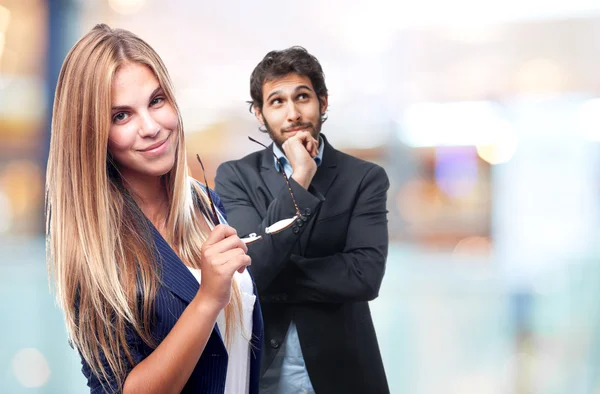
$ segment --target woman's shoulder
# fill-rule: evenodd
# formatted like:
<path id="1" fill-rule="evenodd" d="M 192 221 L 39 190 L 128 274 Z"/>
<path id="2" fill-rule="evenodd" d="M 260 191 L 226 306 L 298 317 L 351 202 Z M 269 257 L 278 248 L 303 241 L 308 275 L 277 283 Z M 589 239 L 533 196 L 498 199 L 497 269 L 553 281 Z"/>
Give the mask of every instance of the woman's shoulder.
<path id="1" fill-rule="evenodd" d="M 190 181 L 192 185 L 193 189 L 199 190 L 204 193 L 210 193 L 211 197 L 214 198 L 219 198 L 218 194 L 215 191 L 198 180 L 194 178 L 190 177 Z"/>
<path id="2" fill-rule="evenodd" d="M 220 198 L 216 192 L 201 182 L 191 177 L 190 178 L 193 192 L 197 193 L 199 192 L 203 194 L 208 198 L 210 198 L 224 221 L 228 220 L 227 218 L 224 206 Z M 203 205 L 201 202 L 200 206 L 202 207 Z"/>

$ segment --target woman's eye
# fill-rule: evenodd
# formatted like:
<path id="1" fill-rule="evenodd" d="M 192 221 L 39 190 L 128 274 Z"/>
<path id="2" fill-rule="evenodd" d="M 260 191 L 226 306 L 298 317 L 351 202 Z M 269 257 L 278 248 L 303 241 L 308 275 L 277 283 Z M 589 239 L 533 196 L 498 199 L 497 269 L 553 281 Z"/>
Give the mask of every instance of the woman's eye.
<path id="1" fill-rule="evenodd" d="M 156 105 L 163 102 L 164 100 L 164 98 L 162 97 L 157 97 L 153 99 L 150 104 L 152 106 Z"/>
<path id="2" fill-rule="evenodd" d="M 113 117 L 113 122 L 120 122 L 126 119 L 128 116 L 129 115 L 124 112 L 122 112 L 115 114 Z"/>

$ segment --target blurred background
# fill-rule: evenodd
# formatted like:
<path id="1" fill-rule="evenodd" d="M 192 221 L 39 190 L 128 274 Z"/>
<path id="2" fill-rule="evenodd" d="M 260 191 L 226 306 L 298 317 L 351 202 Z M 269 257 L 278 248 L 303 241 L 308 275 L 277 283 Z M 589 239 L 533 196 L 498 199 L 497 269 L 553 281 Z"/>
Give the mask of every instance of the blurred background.
<path id="1" fill-rule="evenodd" d="M 600 3 L 596 0 L 454 0 L 389 1 L 385 0 L 224 1 L 94 0 L 0 0 L 0 347 L 0 393 L 82 393 L 86 391 L 78 357 L 68 345 L 61 313 L 56 307 L 47 282 L 44 245 L 43 194 L 53 96 L 58 72 L 68 50 L 87 31 L 100 22 L 134 31 L 158 51 L 171 73 L 184 120 L 189 154 L 201 153 L 211 183 L 218 164 L 256 150 L 246 135 L 268 141 L 247 106 L 250 72 L 268 51 L 301 44 L 321 61 L 330 93 L 329 119 L 322 128 L 334 147 L 384 166 L 392 182 L 388 197 L 390 248 L 386 274 L 379 297 L 371 306 L 392 393 L 429 394 L 600 394 L 600 214 Z M 190 159 L 193 175 L 202 176 Z"/>

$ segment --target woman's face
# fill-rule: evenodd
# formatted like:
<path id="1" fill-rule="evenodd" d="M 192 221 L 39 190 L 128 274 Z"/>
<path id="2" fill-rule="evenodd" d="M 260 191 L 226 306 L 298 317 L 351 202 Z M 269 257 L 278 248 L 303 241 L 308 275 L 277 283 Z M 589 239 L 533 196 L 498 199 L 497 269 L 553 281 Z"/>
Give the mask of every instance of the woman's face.
<path id="1" fill-rule="evenodd" d="M 170 171 L 174 165 L 178 140 L 178 116 L 173 106 L 167 99 L 155 75 L 147 66 L 136 63 L 126 63 L 118 68 L 112 85 L 111 112 L 111 124 L 109 134 L 108 148 L 122 176 L 127 179 L 162 176 Z"/>

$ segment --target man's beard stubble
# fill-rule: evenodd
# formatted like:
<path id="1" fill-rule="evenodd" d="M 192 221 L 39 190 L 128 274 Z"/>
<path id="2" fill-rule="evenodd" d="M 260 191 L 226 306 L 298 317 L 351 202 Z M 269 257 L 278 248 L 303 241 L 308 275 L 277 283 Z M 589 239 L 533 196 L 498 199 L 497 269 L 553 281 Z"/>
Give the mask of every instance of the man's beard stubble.
<path id="1" fill-rule="evenodd" d="M 283 152 L 282 144 L 288 139 L 283 137 L 284 131 L 294 128 L 300 127 L 308 129 L 313 137 L 318 141 L 323 121 L 321 116 L 320 116 L 315 127 L 312 122 L 295 123 L 284 129 L 277 136 L 273 130 L 268 123 L 266 119 L 264 119 L 264 124 L 266 131 L 273 142 L 279 149 Z"/>

